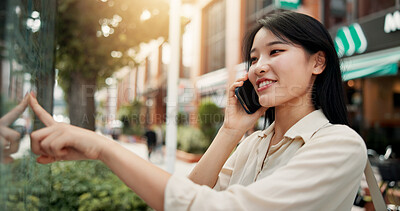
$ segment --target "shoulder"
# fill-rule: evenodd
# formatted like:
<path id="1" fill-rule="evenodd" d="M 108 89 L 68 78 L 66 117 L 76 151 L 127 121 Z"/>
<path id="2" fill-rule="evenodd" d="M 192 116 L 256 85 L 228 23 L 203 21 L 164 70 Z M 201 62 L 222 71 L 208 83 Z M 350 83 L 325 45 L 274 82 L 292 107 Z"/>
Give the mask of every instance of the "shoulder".
<path id="1" fill-rule="evenodd" d="M 317 138 L 325 138 L 329 140 L 336 140 L 345 139 L 351 142 L 359 143 L 361 145 L 365 146 L 364 141 L 360 135 L 355 131 L 353 129 L 346 125 L 336 124 L 329 124 L 329 125 L 322 128 L 316 132 L 312 138 L 316 139 Z"/>
<path id="2" fill-rule="evenodd" d="M 367 157 L 367 149 L 364 141 L 360 135 L 355 131 L 347 125 L 334 124 L 330 124 L 322 128 L 316 132 L 310 140 L 310 146 L 315 144 L 325 146 L 338 153 L 346 153 L 351 152 L 351 154 L 355 154 L 363 157 Z"/>
<path id="3" fill-rule="evenodd" d="M 298 150 L 297 155 L 299 156 L 297 159 L 315 162 L 322 162 L 336 169 L 341 169 L 341 173 L 349 175 L 362 174 L 364 168 L 367 160 L 367 149 L 364 141 L 359 134 L 349 127 L 345 125 L 330 124 L 320 129 Z"/>

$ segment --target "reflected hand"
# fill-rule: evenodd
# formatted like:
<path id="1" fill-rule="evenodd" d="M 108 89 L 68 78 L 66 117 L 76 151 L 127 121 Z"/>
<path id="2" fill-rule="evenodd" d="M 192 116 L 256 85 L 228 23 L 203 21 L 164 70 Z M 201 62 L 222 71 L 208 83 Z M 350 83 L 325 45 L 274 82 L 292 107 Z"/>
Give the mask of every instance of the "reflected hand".
<path id="1" fill-rule="evenodd" d="M 39 119 L 43 122 L 46 127 L 31 133 L 31 148 L 34 154 L 40 155 L 37 159 L 38 163 L 46 164 L 61 160 L 75 160 L 94 159 L 98 159 L 103 146 L 108 140 L 108 139 L 91 131 L 67 124 L 56 122 L 49 113 L 46 112 L 38 103 L 36 98 L 32 95 L 30 95 L 29 104 L 32 109 Z"/>
<path id="2" fill-rule="evenodd" d="M 245 112 L 237 98 L 235 94 L 235 89 L 243 85 L 244 81 L 248 79 L 247 73 L 244 77 L 238 79 L 233 83 L 229 89 L 227 103 L 225 111 L 225 117 L 224 122 L 222 127 L 231 130 L 236 133 L 243 134 L 248 130 L 253 127 L 257 120 L 264 114 L 267 109 L 266 107 L 262 107 L 254 113 L 250 115 Z"/>
<path id="3" fill-rule="evenodd" d="M 1 157 L 0 160 L 4 163 L 10 163 L 14 160 L 13 159 L 10 155 L 15 153 L 18 151 L 20 142 L 19 141 L 21 137 L 20 133 L 8 127 L 9 126 L 23 113 L 27 106 L 28 102 L 29 95 L 27 94 L 22 101 L 21 101 L 19 105 L 18 105 L 0 119 L 0 153 Z"/>

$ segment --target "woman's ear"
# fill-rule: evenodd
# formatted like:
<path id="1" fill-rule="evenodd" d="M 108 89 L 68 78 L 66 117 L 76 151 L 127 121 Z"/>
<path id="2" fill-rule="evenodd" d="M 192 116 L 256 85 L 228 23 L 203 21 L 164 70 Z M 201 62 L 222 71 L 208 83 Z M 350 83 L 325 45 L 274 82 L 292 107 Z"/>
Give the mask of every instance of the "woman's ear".
<path id="1" fill-rule="evenodd" d="M 319 51 L 313 55 L 315 63 L 313 69 L 314 67 L 313 74 L 316 75 L 321 74 L 324 70 L 326 66 L 326 56 L 325 52 L 321 51 Z"/>

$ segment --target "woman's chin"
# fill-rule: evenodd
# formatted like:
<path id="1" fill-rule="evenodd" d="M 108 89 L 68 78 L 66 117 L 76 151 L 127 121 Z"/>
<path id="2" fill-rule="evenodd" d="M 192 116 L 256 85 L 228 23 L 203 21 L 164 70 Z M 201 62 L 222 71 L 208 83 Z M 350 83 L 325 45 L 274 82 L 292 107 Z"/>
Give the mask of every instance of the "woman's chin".
<path id="1" fill-rule="evenodd" d="M 264 96 L 263 96 L 259 98 L 259 102 L 262 107 L 274 107 L 276 104 L 275 100 L 270 97 Z"/>

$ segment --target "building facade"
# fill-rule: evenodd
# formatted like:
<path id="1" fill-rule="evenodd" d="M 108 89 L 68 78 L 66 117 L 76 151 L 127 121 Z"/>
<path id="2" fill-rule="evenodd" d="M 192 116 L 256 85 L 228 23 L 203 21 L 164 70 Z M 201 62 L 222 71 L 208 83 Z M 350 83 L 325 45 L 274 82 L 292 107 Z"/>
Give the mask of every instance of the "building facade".
<path id="1" fill-rule="evenodd" d="M 349 1 L 341 6 L 324 5 L 327 11 L 324 20 L 330 31 L 335 43 L 339 57 L 341 56 L 343 77 L 344 78 L 347 95 L 348 108 L 352 127 L 361 134 L 368 146 L 382 155 L 385 151 L 386 147 L 391 146 L 396 154 L 400 155 L 400 122 L 399 95 L 400 79 L 398 74 L 400 57 L 400 11 L 399 1 L 368 1 Z M 334 14 L 328 18 L 329 14 Z"/>
<path id="2" fill-rule="evenodd" d="M 193 3 L 195 10 L 192 21 L 195 26 L 194 59 L 192 70 L 192 80 L 196 87 L 196 98 L 198 102 L 205 98 L 211 99 L 223 109 L 225 105 L 225 93 L 230 84 L 245 71 L 241 54 L 241 42 L 246 32 L 255 22 L 260 17 L 277 8 L 284 8 L 307 14 L 319 20 L 328 28 L 334 41 L 342 63 L 342 68 L 348 100 L 348 106 L 352 127 L 360 133 L 366 141 L 369 148 L 373 148 L 380 153 L 384 153 L 386 147 L 391 145 L 399 156 L 400 140 L 400 87 L 398 74 L 400 55 L 400 30 L 399 0 L 376 1 L 370 0 L 310 0 L 294 1 L 252 0 L 248 1 L 240 0 L 200 0 Z"/>
<path id="3" fill-rule="evenodd" d="M 227 89 L 234 81 L 246 71 L 242 56 L 242 41 L 246 32 L 255 24 L 256 20 L 275 9 L 280 8 L 288 9 L 307 14 L 321 21 L 328 29 L 333 39 L 339 56 L 341 60 L 351 126 L 366 140 L 368 147 L 374 149 L 379 153 L 384 153 L 387 146 L 392 145 L 398 155 L 400 139 L 400 83 L 398 74 L 400 55 L 400 23 L 399 0 L 386 0 L 382 1 L 366 0 L 228 0 L 199 0 L 186 2 L 190 5 L 183 6 L 184 11 L 189 8 L 190 27 L 185 27 L 185 32 L 191 35 L 191 42 L 182 44 L 182 57 L 190 57 L 191 63 L 181 66 L 179 99 L 180 111 L 189 116 L 190 124 L 197 125 L 196 113 L 198 105 L 205 100 L 210 100 L 216 104 L 223 110 L 225 106 Z M 158 123 L 165 122 L 165 109 L 167 62 L 162 60 L 168 56 L 163 52 L 161 44 L 159 48 L 147 55 L 143 71 L 148 73 L 155 70 L 156 74 L 146 76 L 141 82 L 135 82 L 142 91 L 137 91 L 136 96 L 144 98 L 150 114 L 155 117 L 164 117 L 153 120 Z"/>

